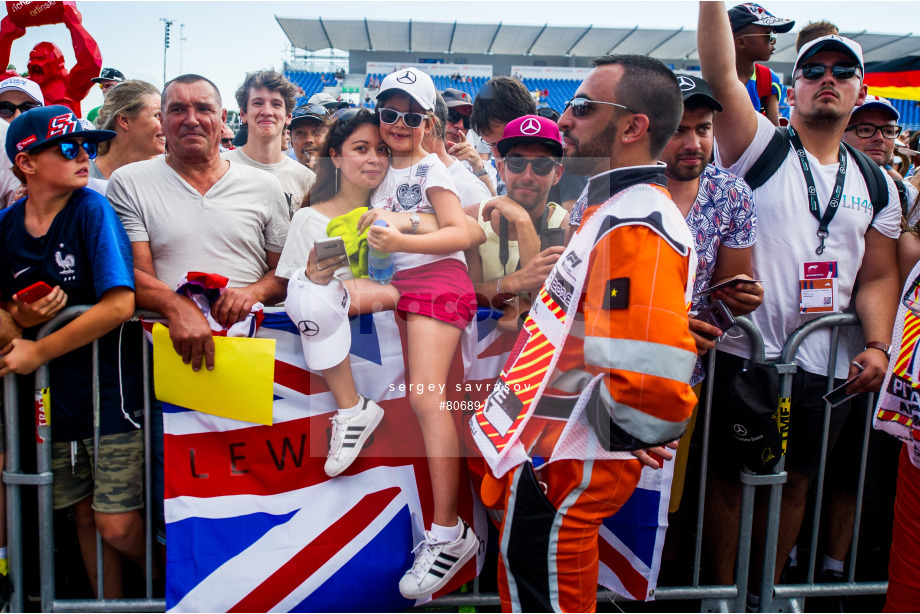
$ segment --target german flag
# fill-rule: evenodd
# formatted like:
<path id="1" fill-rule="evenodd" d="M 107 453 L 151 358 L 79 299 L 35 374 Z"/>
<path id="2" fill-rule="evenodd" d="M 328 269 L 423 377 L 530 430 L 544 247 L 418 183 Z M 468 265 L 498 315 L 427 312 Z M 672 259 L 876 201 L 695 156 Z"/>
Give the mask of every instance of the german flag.
<path id="1" fill-rule="evenodd" d="M 891 99 L 910 100 L 920 100 L 920 56 L 909 56 L 888 61 L 868 63 L 866 67 L 864 82 L 868 87 L 869 94 Z"/>

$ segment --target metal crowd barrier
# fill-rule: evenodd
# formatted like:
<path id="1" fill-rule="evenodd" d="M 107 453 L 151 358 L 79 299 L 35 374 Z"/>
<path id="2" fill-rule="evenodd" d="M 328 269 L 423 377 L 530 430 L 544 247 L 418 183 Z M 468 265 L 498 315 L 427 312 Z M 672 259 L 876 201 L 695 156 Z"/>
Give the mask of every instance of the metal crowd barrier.
<path id="1" fill-rule="evenodd" d="M 745 601 L 750 579 L 755 487 L 768 485 L 770 493 L 762 576 L 759 580 L 761 612 L 803 611 L 801 600 L 810 596 L 884 594 L 888 582 L 855 582 L 855 565 L 858 547 L 871 411 L 867 411 L 852 541 L 845 583 L 814 584 L 814 575 L 830 416 L 826 406 L 820 471 L 816 487 L 817 501 L 811 522 L 812 536 L 806 584 L 773 585 L 782 486 L 787 479 L 782 458 L 772 474 L 758 475 L 743 469 L 740 476 L 742 488 L 734 585 L 701 585 L 702 536 L 707 482 L 715 353 L 709 352 L 704 394 L 697 420 L 702 439 L 692 576 L 689 586 L 658 586 L 653 595 L 657 601 L 700 600 L 700 612 L 745 612 Z M 136 599 L 58 599 L 55 592 L 50 424 L 36 420 L 37 472 L 29 474 L 22 472 L 19 435 L 18 394 L 15 377 L 4 377 L 4 410 L 6 425 L 6 468 L 3 472 L 7 498 L 8 556 L 14 591 L 10 607 L 13 612 L 24 612 L 22 516 L 22 486 L 37 488 L 39 511 L 39 551 L 41 611 L 49 612 L 152 612 L 165 610 L 165 600 L 153 597 L 153 523 L 149 359 L 149 345 L 143 344 L 145 503 L 145 525 L 146 559 L 145 598 Z M 790 398 L 795 369 L 794 356 L 806 335 L 834 326 L 828 370 L 832 374 L 836 359 L 839 327 L 859 325 L 855 314 L 832 314 L 809 322 L 791 335 L 784 346 L 778 366 L 782 398 Z M 474 580 L 471 592 L 450 594 L 428 604 L 426 608 L 437 609 L 499 605 L 498 594 L 479 592 L 479 578 Z M 743 317 L 735 322 L 752 342 L 752 362 L 764 362 L 764 343 L 753 322 Z M 69 307 L 41 328 L 40 339 L 86 311 L 89 307 Z M 99 399 L 98 372 L 98 342 L 93 343 L 94 424 L 98 425 Z M 35 397 L 41 399 L 41 390 L 50 384 L 48 364 L 36 370 Z M 101 541 L 97 533 L 97 592 L 104 596 Z M 626 601 L 601 588 L 598 593 L 598 602 Z"/>
<path id="2" fill-rule="evenodd" d="M 36 449 L 37 471 L 33 474 L 22 473 L 19 434 L 18 393 L 15 376 L 4 377 L 4 405 L 6 432 L 6 468 L 2 473 L 6 487 L 8 558 L 10 565 L 10 577 L 14 587 L 10 608 L 15 612 L 24 612 L 22 521 L 22 486 L 35 486 L 37 490 L 41 611 L 46 612 L 146 612 L 164 611 L 165 600 L 153 598 L 153 571 L 152 474 L 150 431 L 150 384 L 148 372 L 149 358 L 148 344 L 143 343 L 142 363 L 144 396 L 145 532 L 146 558 L 145 599 L 57 599 L 55 593 L 54 533 L 53 521 L 51 431 L 50 422 L 40 417 L 36 406 Z M 98 455 L 100 398 L 98 340 L 92 343 L 93 383 L 94 443 Z M 43 338 L 88 310 L 90 306 L 74 306 L 64 310 L 40 329 L 37 339 Z M 35 399 L 41 399 L 42 390 L 50 386 L 50 367 L 46 363 L 35 372 Z M 96 548 L 97 595 L 104 596 L 102 541 L 97 532 Z"/>

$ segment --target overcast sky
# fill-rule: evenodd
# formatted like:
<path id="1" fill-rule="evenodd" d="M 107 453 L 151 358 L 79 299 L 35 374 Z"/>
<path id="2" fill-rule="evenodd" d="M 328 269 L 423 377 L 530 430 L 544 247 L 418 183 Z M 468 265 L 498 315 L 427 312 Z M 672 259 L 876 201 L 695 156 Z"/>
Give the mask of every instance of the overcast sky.
<path id="1" fill-rule="evenodd" d="M 183 2 L 109 1 L 105 2 L 78 0 L 77 7 L 82 12 L 84 24 L 100 45 L 104 66 L 114 66 L 131 78 L 141 78 L 159 86 L 163 83 L 163 18 L 175 20 L 166 59 L 166 79 L 180 74 L 180 24 L 185 24 L 181 71 L 201 73 L 217 83 L 228 109 L 236 109 L 233 94 L 245 72 L 270 67 L 281 68 L 288 41 L 274 17 L 319 17 L 331 19 L 369 19 L 488 23 L 565 25 L 607 27 L 684 28 L 695 31 L 697 23 L 697 3 L 689 2 L 623 1 L 616 2 L 480 1 L 432 0 L 407 2 L 327 0 L 321 2 L 285 1 L 238 2 L 234 1 Z M 863 31 L 890 34 L 906 34 L 920 27 L 920 2 L 799 2 L 769 1 L 762 4 L 775 15 L 795 19 L 797 25 L 824 18 L 832 20 L 844 31 Z M 24 72 L 30 50 L 37 42 L 50 41 L 61 46 L 69 69 L 75 62 L 68 32 L 62 24 L 28 29 L 25 37 L 14 42 L 10 61 Z M 101 103 L 101 93 L 95 87 L 82 107 L 88 110 Z"/>

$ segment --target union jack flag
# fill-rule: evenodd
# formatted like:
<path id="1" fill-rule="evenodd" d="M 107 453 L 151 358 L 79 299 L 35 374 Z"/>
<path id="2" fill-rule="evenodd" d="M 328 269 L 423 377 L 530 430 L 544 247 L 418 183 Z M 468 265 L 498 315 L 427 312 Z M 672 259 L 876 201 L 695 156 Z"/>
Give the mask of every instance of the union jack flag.
<path id="1" fill-rule="evenodd" d="M 334 401 L 321 376 L 308 371 L 303 359 L 299 332 L 285 314 L 268 314 L 257 336 L 276 339 L 274 426 L 260 426 L 171 407 L 164 410 L 165 442 L 167 547 L 167 607 L 168 611 L 398 611 L 416 605 L 399 595 L 398 580 L 413 563 L 412 549 L 432 520 L 430 481 L 420 429 L 402 386 L 407 383 L 403 358 L 404 329 L 391 312 L 353 319 L 351 361 L 358 391 L 378 400 L 387 415 L 355 463 L 333 481 L 323 471 Z M 475 506 L 471 486 L 460 490 L 460 515 L 485 538 L 485 514 L 481 506 Z M 479 573 L 484 552 L 484 541 L 477 558 L 458 574 L 444 592 L 452 591 Z"/>
<path id="2" fill-rule="evenodd" d="M 334 400 L 321 375 L 309 371 L 303 360 L 299 331 L 285 314 L 267 314 L 257 336 L 276 339 L 274 426 L 260 426 L 169 406 L 164 407 L 167 541 L 167 610 L 173 612 L 208 611 L 400 611 L 416 605 L 399 594 L 397 581 L 412 564 L 412 549 L 432 520 L 430 480 L 419 426 L 406 397 L 405 325 L 390 312 L 358 317 L 352 321 L 351 363 L 358 391 L 378 401 L 387 414 L 354 464 L 338 478 L 328 479 L 323 470 Z M 634 495 L 601 529 L 601 584 L 631 599 L 649 599 L 654 591 L 666 525 L 670 476 L 665 471 L 646 470 Z M 514 336 L 499 333 L 495 319 L 483 311 L 464 333 L 448 379 L 447 398 L 473 406 L 487 396 L 514 342 Z M 451 591 L 480 573 L 485 550 L 486 520 L 475 484 L 460 488 L 460 513 L 482 539 L 479 553 L 438 596 Z M 467 419 L 472 411 L 454 412 L 458 422 Z M 469 430 L 458 423 L 460 434 Z"/>

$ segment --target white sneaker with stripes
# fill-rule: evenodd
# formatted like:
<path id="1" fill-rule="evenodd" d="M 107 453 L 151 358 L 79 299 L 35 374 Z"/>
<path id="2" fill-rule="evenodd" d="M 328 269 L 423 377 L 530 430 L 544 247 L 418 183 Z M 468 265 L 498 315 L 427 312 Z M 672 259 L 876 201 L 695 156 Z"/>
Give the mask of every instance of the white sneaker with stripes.
<path id="1" fill-rule="evenodd" d="M 407 599 L 418 599 L 432 594 L 445 587 L 452 577 L 478 552 L 479 540 L 467 523 L 461 520 L 462 526 L 460 537 L 451 542 L 437 541 L 431 533 L 426 531 L 426 539 L 419 543 L 414 550 L 415 560 L 412 568 L 405 573 L 399 584 L 400 593 Z"/>
<path id="2" fill-rule="evenodd" d="M 369 437 L 382 420 L 384 413 L 383 409 L 374 402 L 366 397 L 361 396 L 364 405 L 356 415 L 349 418 L 344 418 L 337 414 L 330 418 L 333 424 L 330 442 L 330 447 L 324 467 L 325 473 L 330 477 L 335 477 L 347 469 L 357 457 Z"/>

